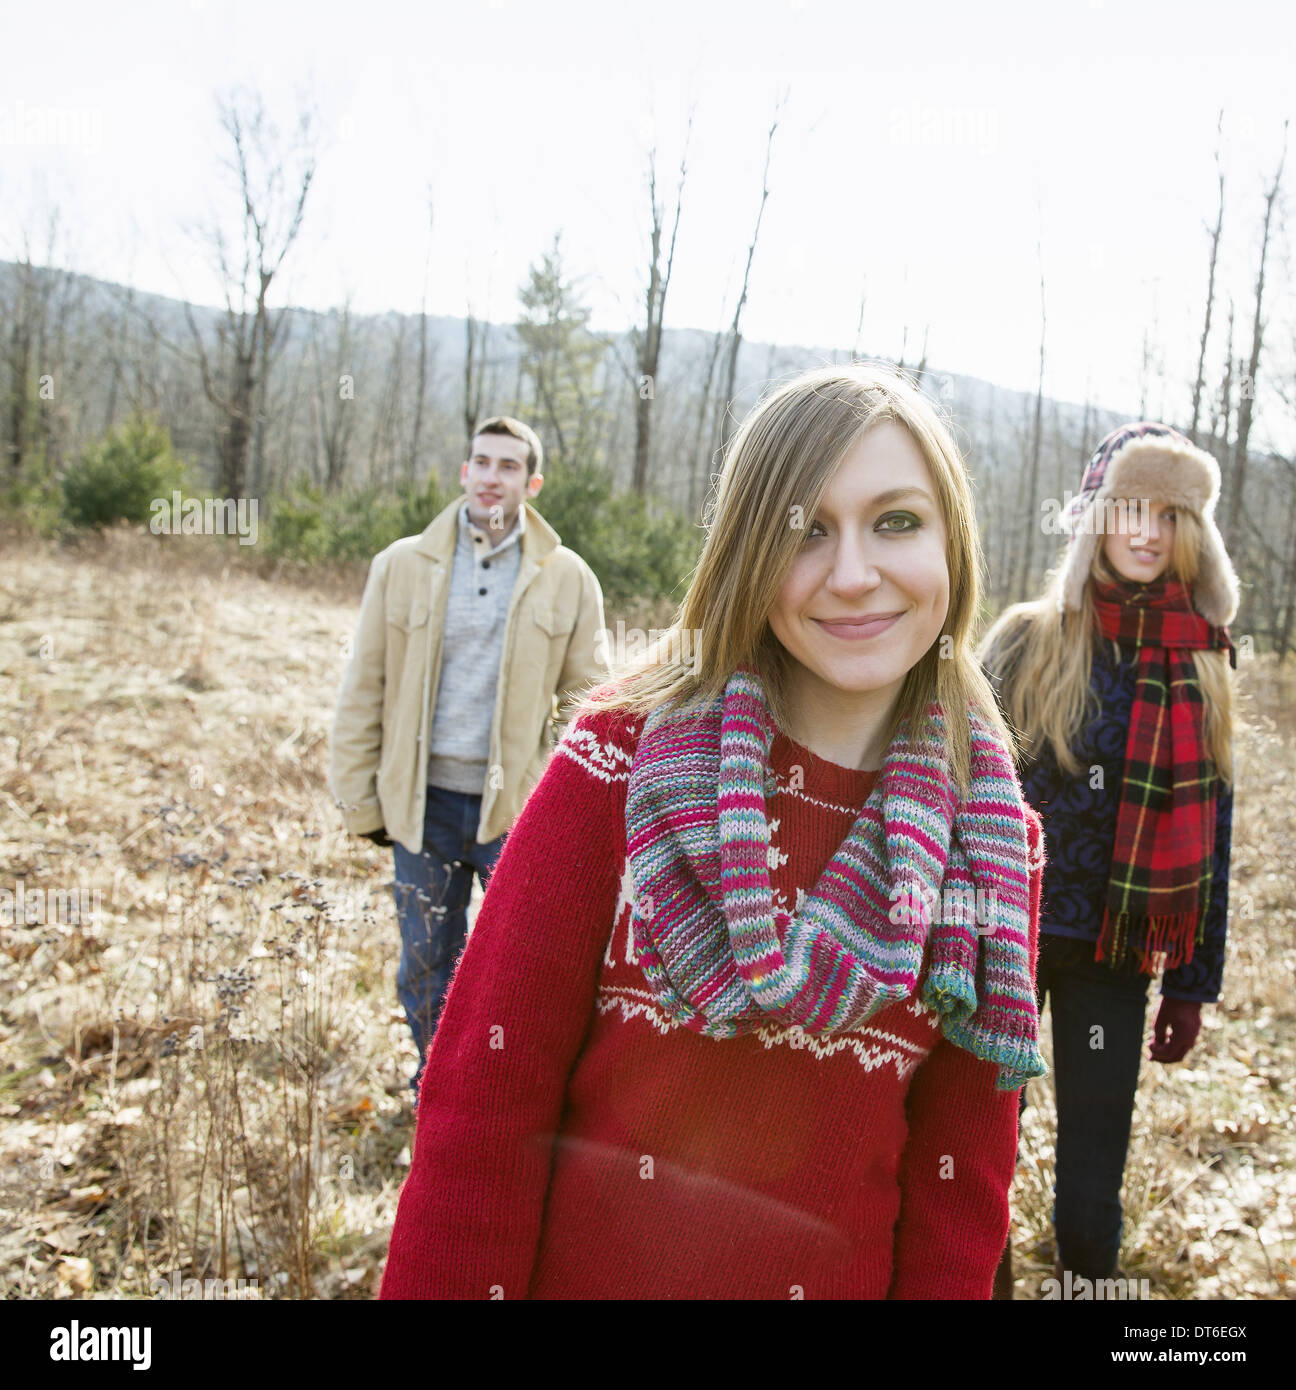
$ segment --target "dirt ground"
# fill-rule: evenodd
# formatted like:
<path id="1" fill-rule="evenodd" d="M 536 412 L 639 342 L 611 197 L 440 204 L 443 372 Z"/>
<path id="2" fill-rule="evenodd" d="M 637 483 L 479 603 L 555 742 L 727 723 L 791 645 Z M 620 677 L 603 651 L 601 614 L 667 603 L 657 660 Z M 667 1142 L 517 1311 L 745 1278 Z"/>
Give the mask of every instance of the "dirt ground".
<path id="1" fill-rule="evenodd" d="M 118 533 L 69 549 L 49 543 L 9 543 L 0 554 L 0 889 L 24 893 L 25 915 L 0 929 L 0 1279 L 7 1297 L 128 1298 L 166 1296 L 203 1296 L 367 1298 L 375 1292 L 413 1133 L 405 1087 L 415 1054 L 394 990 L 399 938 L 390 894 L 391 854 L 345 835 L 325 784 L 327 733 L 364 570 L 308 575 L 252 564 L 217 540 Z M 1296 853 L 1296 670 L 1260 657 L 1241 663 L 1245 724 L 1238 736 L 1230 950 L 1222 1004 L 1205 1009 L 1202 1039 L 1184 1066 L 1144 1065 L 1126 1180 L 1125 1273 L 1149 1280 L 1153 1298 L 1285 1298 L 1296 1288 L 1294 1053 L 1296 943 L 1292 864 Z M 1013 1197 L 1019 1298 L 1036 1297 L 1051 1264 L 1052 1098 L 1048 1081 L 1033 1088 Z"/>

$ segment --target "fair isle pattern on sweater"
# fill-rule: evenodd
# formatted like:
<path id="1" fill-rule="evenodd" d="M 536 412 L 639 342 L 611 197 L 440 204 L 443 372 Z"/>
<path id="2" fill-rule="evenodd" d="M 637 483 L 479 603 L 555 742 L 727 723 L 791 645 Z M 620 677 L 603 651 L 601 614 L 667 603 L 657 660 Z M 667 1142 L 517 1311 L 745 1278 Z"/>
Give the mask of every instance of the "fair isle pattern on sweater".
<path id="1" fill-rule="evenodd" d="M 757 674 L 740 670 L 730 678 L 723 697 L 700 715 L 657 710 L 647 717 L 632 765 L 626 807 L 627 850 L 636 889 L 634 920 L 640 965 L 663 1013 L 692 1030 L 720 1039 L 778 1024 L 824 1037 L 858 1028 L 879 1011 L 914 994 L 927 951 L 932 960 L 921 998 L 938 1013 L 946 1038 L 999 1068 L 998 1087 L 1009 1091 L 1046 1072 L 1038 1052 L 1038 1018 L 1029 957 L 1029 873 L 1025 813 L 1010 758 L 984 722 L 971 711 L 972 795 L 959 806 L 944 756 L 943 712 L 933 704 L 925 738 L 902 727 L 887 753 L 878 782 L 845 840 L 798 913 L 775 908 L 769 875 L 771 838 L 765 800 L 773 726 Z M 992 931 L 979 934 L 973 906 L 978 888 L 995 902 Z"/>
<path id="2" fill-rule="evenodd" d="M 382 1291 L 385 1298 L 786 1299 L 793 1284 L 809 1299 L 986 1299 L 1005 1240 L 1018 1130 L 1017 1096 L 996 1088 L 998 1068 L 949 1043 L 918 994 L 878 1015 L 858 1034 L 825 1039 L 775 1026 L 719 1041 L 669 1022 L 664 1032 L 629 936 L 633 887 L 626 874 L 625 803 L 642 717 L 614 711 L 585 713 L 571 725 L 510 833 L 450 989 L 427 1065 L 409 1176 L 401 1195 Z M 789 904 L 814 887 L 879 778 L 828 763 L 779 732 L 770 753 L 778 784 L 769 801 L 781 863 L 770 876 Z M 1030 883 L 1033 948 L 1041 879 L 1035 867 Z M 1026 808 L 1030 848 L 1042 844 L 1038 818 Z"/>
<path id="3" fill-rule="evenodd" d="M 770 1024 L 756 1030 L 755 1036 L 766 1050 L 779 1046 L 806 1051 L 817 1063 L 839 1054 L 854 1058 L 867 1072 L 891 1064 L 898 1081 L 905 1082 L 939 1039 L 939 1017 L 916 996 L 902 1010 L 918 1021 L 918 1039 L 904 1037 L 888 1029 L 867 1025 L 823 1039 L 808 1033 L 797 1025 L 781 1026 Z M 654 992 L 625 982 L 618 966 L 639 967 L 635 946 L 633 881 L 628 861 L 624 865 L 612 929 L 603 958 L 596 1003 L 599 1015 L 618 1014 L 622 1023 L 641 1018 L 663 1036 L 684 1026 L 659 1008 Z M 809 807 L 827 807 L 837 814 L 855 816 L 857 808 L 843 808 L 808 795 L 780 778 L 779 790 Z M 779 867 L 790 859 L 790 852 L 775 851 L 771 844 L 771 867 Z M 619 754 L 629 765 L 630 755 L 610 744 L 607 752 Z M 803 889 L 796 888 L 797 906 L 806 899 Z M 785 893 L 775 890 L 775 901 L 786 903 Z M 779 821 L 770 821 L 772 832 L 778 829 Z M 772 864 L 776 852 L 780 864 Z"/>
<path id="4" fill-rule="evenodd" d="M 851 1055 L 867 1071 L 892 1064 L 898 1081 L 904 1082 L 932 1049 L 884 1030 L 866 1027 L 830 1037 L 815 1037 L 796 1025 L 786 1026 L 764 1025 L 753 1034 L 767 1050 L 777 1046 L 786 1046 L 794 1050 L 805 1050 L 819 1062 L 840 1053 Z M 601 986 L 595 1003 L 599 1013 L 606 1014 L 619 1009 L 624 1022 L 641 1016 L 663 1036 L 682 1025 L 658 1009 L 656 996 L 650 991 L 620 986 Z M 932 1022 L 933 1040 L 937 1026 Z"/>
<path id="5" fill-rule="evenodd" d="M 555 751 L 560 755 L 568 757 L 587 772 L 606 784 L 628 781 L 631 763 L 631 755 L 613 743 L 602 742 L 590 729 L 581 727 L 574 721 L 568 728 Z M 632 725 L 628 732 L 635 732 Z"/>

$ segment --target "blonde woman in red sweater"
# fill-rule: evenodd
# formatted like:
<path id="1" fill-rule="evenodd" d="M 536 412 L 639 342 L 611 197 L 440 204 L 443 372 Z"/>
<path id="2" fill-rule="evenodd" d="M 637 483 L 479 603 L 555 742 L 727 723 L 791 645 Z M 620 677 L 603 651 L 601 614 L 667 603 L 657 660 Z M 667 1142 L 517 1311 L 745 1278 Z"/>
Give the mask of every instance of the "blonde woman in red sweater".
<path id="1" fill-rule="evenodd" d="M 385 1298 L 987 1298 L 1007 1230 L 1020 1086 L 1041 1073 L 1034 975 L 1042 843 L 1038 819 L 1021 799 L 1009 737 L 969 644 L 980 597 L 980 556 L 968 477 L 949 432 L 927 399 L 894 372 L 857 365 L 809 372 L 776 389 L 748 416 L 726 454 L 701 558 L 676 622 L 641 663 L 586 701 L 511 831 L 451 986 L 425 1071 L 411 1171 L 401 1195 L 382 1291 Z"/>

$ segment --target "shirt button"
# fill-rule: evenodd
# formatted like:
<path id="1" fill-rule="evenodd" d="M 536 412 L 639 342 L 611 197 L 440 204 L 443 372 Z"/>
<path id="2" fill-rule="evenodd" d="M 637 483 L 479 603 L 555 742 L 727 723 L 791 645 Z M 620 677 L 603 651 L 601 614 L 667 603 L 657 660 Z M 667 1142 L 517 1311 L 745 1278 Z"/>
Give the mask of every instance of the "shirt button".
<path id="1" fill-rule="evenodd" d="M 484 586 L 478 589 L 479 595 L 483 595 L 483 596 L 487 594 L 487 590 Z"/>
<path id="2" fill-rule="evenodd" d="M 482 567 L 485 569 L 490 567 L 490 561 L 485 559 L 482 563 Z"/>

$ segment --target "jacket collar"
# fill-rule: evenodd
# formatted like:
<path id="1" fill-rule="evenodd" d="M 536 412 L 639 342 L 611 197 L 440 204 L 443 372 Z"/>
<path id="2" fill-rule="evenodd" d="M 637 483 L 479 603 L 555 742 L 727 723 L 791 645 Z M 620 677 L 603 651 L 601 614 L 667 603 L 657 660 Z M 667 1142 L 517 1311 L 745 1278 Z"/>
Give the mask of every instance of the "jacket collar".
<path id="1" fill-rule="evenodd" d="M 462 496 L 457 498 L 432 520 L 421 534 L 414 549 L 432 559 L 448 562 L 452 559 L 458 538 L 460 508 L 463 500 Z M 524 560 L 540 563 L 561 544 L 559 535 L 530 504 L 524 502 L 526 522 L 520 541 Z"/>

